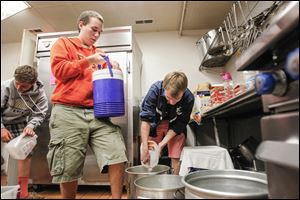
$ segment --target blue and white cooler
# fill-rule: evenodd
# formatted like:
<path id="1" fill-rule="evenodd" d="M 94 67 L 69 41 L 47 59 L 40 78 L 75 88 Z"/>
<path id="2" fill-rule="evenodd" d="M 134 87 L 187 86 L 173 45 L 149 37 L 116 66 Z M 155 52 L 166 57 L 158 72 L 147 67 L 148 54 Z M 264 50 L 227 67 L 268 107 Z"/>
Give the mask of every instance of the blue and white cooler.
<path id="1" fill-rule="evenodd" d="M 106 68 L 108 69 L 103 69 L 95 71 L 92 76 L 93 78 L 93 88 L 94 110 L 94 114 L 96 118 L 109 117 L 114 117 L 121 116 L 125 114 L 124 93 L 123 73 L 119 70 L 117 70 L 110 68 Z"/>

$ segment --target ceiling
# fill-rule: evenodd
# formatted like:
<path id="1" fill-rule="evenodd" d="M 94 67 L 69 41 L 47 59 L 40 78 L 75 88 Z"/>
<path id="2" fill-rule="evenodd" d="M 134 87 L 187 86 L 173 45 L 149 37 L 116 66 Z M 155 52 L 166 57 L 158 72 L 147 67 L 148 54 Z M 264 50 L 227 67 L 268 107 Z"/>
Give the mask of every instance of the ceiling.
<path id="1" fill-rule="evenodd" d="M 104 18 L 104 27 L 128 26 L 132 26 L 134 32 L 181 31 L 190 30 L 209 29 L 216 28 L 221 24 L 232 5 L 234 1 L 186 1 L 186 7 L 183 21 L 181 27 L 181 22 L 184 5 L 184 1 L 26 1 L 32 7 L 8 18 L 1 22 L 1 43 L 6 43 L 21 42 L 22 38 L 22 33 L 24 29 L 41 29 L 44 33 L 51 32 L 69 31 L 76 30 L 76 24 L 77 18 L 82 11 L 87 10 L 94 10 L 99 12 Z M 149 19 L 153 20 L 153 23 L 141 24 L 136 24 L 136 20 L 147 20 Z"/>

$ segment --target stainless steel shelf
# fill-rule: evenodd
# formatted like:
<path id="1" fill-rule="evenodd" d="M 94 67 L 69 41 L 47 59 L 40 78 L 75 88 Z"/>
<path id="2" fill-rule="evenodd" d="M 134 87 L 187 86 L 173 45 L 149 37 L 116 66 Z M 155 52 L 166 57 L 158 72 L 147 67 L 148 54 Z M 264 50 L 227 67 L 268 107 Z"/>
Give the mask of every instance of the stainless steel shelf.
<path id="1" fill-rule="evenodd" d="M 262 33 L 250 47 L 245 51 L 241 55 L 236 61 L 237 71 L 249 70 L 259 70 L 259 65 L 253 67 L 253 63 L 267 51 L 271 47 L 277 42 L 285 36 L 289 32 L 297 26 L 299 22 L 299 1 L 286 1 L 288 2 L 283 2 L 278 11 L 272 18 L 269 23 L 270 23 L 269 27 L 265 30 Z M 251 65 L 252 63 L 252 67 L 248 67 Z"/>
<path id="2" fill-rule="evenodd" d="M 252 89 L 233 98 L 225 102 L 202 114 L 202 119 L 207 119 L 213 117 L 229 117 L 235 115 L 242 115 L 248 112 L 250 112 L 258 109 L 262 111 L 262 107 L 261 96 L 257 95 L 254 89 Z"/>

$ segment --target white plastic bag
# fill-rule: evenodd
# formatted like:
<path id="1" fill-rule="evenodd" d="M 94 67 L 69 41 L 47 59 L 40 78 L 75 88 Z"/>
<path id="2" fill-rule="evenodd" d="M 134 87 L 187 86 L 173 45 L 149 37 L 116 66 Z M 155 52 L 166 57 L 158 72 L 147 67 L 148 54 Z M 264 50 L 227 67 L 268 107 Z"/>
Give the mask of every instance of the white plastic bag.
<path id="1" fill-rule="evenodd" d="M 21 135 L 13 139 L 9 142 L 7 143 L 6 148 L 12 158 L 19 160 L 24 160 L 31 152 L 37 143 L 37 135 L 32 136 L 26 136 L 25 133 L 22 133 Z"/>

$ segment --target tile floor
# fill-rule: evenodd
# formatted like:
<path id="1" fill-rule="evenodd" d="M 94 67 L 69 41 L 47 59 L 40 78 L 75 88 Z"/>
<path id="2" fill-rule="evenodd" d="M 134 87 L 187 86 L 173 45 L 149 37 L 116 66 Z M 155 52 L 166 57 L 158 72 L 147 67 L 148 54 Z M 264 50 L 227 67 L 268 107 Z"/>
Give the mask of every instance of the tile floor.
<path id="1" fill-rule="evenodd" d="M 111 195 L 110 188 L 109 186 L 95 186 L 79 185 L 78 190 L 76 197 L 76 199 L 112 199 Z M 61 199 L 61 198 L 58 185 L 45 185 L 41 187 L 41 191 L 37 192 L 38 194 L 39 195 L 45 197 L 45 199 Z M 7 184 L 7 179 L 5 174 L 1 172 L 1 186 L 6 186 Z M 125 189 L 124 189 L 122 197 L 122 199 L 127 199 L 127 193 Z"/>

